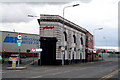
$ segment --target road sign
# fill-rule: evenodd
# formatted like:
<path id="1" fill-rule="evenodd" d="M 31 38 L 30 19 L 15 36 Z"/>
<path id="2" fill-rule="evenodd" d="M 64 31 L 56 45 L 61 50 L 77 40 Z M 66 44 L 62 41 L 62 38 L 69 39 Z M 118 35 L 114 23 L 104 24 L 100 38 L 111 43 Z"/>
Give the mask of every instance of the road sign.
<path id="1" fill-rule="evenodd" d="M 37 50 L 34 48 L 33 47 L 32 52 L 35 52 Z"/>
<path id="2" fill-rule="evenodd" d="M 36 49 L 36 51 L 42 51 L 42 49 Z"/>
<path id="3" fill-rule="evenodd" d="M 3 49 L 4 53 L 6 50 L 7 49 Z"/>
<path id="4" fill-rule="evenodd" d="M 64 51 L 65 49 L 65 47 L 61 47 L 61 50 Z"/>
<path id="5" fill-rule="evenodd" d="M 21 40 L 22 39 L 22 35 L 20 34 L 18 34 L 17 37 L 18 40 Z"/>
<path id="6" fill-rule="evenodd" d="M 18 46 L 21 46 L 21 42 L 18 42 Z"/>
<path id="7" fill-rule="evenodd" d="M 108 51 L 106 48 L 105 51 Z"/>
<path id="8" fill-rule="evenodd" d="M 22 40 L 17 40 L 17 44 L 19 42 L 22 42 Z"/>

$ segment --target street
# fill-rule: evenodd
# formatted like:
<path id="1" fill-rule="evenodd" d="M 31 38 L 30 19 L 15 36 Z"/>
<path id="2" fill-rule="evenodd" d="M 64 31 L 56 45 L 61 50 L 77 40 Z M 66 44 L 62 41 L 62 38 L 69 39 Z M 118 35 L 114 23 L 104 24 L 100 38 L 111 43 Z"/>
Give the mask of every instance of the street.
<path id="1" fill-rule="evenodd" d="M 6 70 L 4 67 L 2 73 L 2 78 L 94 78 L 102 80 L 101 78 L 108 79 L 106 78 L 110 78 L 117 79 L 118 77 L 118 57 L 107 57 L 109 58 L 105 58 L 104 61 L 89 62 L 85 63 L 72 64 L 68 65 L 60 66 L 61 65 L 53 66 L 52 65 L 46 66 L 38 66 L 37 64 L 33 65 L 31 65 L 27 66 L 27 69 L 23 70 Z"/>

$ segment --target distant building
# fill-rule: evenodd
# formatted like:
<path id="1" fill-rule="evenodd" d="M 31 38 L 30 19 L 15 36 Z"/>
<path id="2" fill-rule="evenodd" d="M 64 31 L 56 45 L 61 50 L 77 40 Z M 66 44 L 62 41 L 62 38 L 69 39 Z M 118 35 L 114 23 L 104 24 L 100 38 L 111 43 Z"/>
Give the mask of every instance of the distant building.
<path id="1" fill-rule="evenodd" d="M 20 49 L 20 53 L 23 55 L 32 56 L 33 54 L 34 53 L 30 50 L 33 48 L 38 48 L 39 44 L 39 35 L 33 34 L 19 33 L 23 36 L 21 45 L 22 46 L 18 47 L 17 39 L 18 41 L 17 36 L 18 34 L 20 34 L 16 32 L 2 31 L 0 31 L 0 53 L 2 54 L 4 51 L 5 49 L 5 53 L 3 53 L 7 56 L 11 55 L 12 54 L 18 54 L 19 53 L 19 49 Z M 36 56 L 38 55 L 36 54 L 35 54 Z"/>

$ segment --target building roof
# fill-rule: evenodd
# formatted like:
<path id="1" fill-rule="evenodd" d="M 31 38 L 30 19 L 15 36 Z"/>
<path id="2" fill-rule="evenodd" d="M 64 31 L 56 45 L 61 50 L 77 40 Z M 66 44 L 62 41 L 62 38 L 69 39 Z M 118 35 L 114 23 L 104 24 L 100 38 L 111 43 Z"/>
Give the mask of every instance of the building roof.
<path id="1" fill-rule="evenodd" d="M 40 21 L 48 21 L 55 22 L 59 22 L 63 24 L 63 20 L 64 20 L 64 24 L 69 26 L 70 27 L 78 30 L 86 34 L 87 30 L 84 28 L 83 28 L 80 26 L 62 17 L 58 15 L 50 15 L 46 14 L 48 15 L 44 14 L 39 15 L 41 16 L 40 19 Z"/>
<path id="2" fill-rule="evenodd" d="M 28 33 L 18 32 L 6 31 L 0 31 L 0 32 L 4 32 L 13 33 L 20 34 L 18 33 L 29 35 L 33 35 L 40 36 L 38 34 L 34 34 Z"/>

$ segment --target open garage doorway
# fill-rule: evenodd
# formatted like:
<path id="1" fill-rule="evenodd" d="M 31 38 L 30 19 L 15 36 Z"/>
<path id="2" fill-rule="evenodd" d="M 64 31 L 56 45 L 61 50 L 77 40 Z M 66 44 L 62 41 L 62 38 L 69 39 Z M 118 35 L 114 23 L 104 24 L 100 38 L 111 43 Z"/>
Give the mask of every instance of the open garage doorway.
<path id="1" fill-rule="evenodd" d="M 57 39 L 54 37 L 41 37 L 40 40 L 40 45 L 43 51 L 41 53 L 41 65 L 54 65 L 56 62 L 56 45 Z"/>

